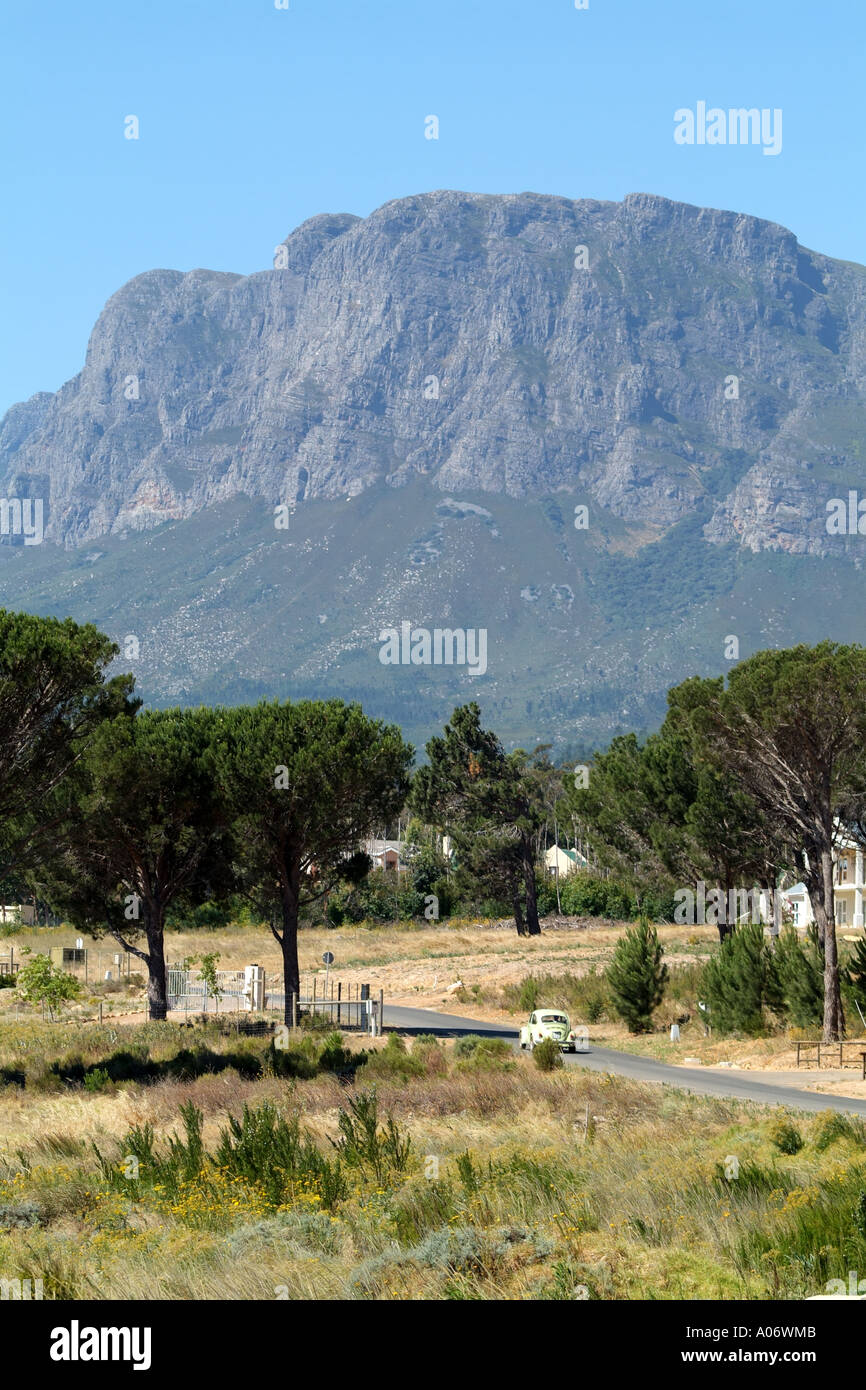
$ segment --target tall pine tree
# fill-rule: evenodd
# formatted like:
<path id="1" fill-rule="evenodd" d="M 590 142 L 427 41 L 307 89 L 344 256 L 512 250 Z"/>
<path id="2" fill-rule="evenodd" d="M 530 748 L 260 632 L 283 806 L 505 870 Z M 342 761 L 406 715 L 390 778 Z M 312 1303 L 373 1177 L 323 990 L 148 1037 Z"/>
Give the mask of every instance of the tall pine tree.
<path id="1" fill-rule="evenodd" d="M 656 931 L 643 916 L 637 926 L 630 928 L 617 944 L 612 961 L 606 972 L 613 1005 L 633 1034 L 651 1031 L 653 1010 L 661 1003 L 668 974 L 667 968 L 662 961 L 663 951 Z"/>

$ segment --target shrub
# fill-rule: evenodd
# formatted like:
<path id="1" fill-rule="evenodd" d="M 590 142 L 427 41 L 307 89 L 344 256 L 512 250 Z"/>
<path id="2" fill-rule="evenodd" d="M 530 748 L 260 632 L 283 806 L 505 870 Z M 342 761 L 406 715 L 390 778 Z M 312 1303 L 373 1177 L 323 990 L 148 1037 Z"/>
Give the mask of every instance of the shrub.
<path id="1" fill-rule="evenodd" d="M 39 1225 L 41 1220 L 40 1210 L 35 1203 L 28 1201 L 22 1201 L 14 1204 L 0 1203 L 0 1230 L 16 1228 L 25 1228 Z"/>
<path id="2" fill-rule="evenodd" d="M 114 1085 L 108 1071 L 100 1067 L 94 1067 L 85 1074 L 83 1083 L 84 1089 L 90 1092 L 97 1092 Z"/>
<path id="3" fill-rule="evenodd" d="M 518 985 L 504 985 L 502 993 L 507 1007 L 525 1016 L 541 1005 L 565 1009 L 575 1021 L 598 1022 L 610 1008 L 610 994 L 606 978 L 593 966 L 585 975 L 579 976 L 567 972 L 561 975 L 526 976 Z"/>
<path id="4" fill-rule="evenodd" d="M 757 1035 L 765 1030 L 764 1007 L 779 1008 L 782 1002 L 772 953 L 765 941 L 763 927 L 760 923 L 748 923 L 738 928 L 724 940 L 704 968 L 702 986 L 711 1025 L 720 1031 Z"/>
<path id="5" fill-rule="evenodd" d="M 850 1140 L 862 1146 L 866 1145 L 866 1128 L 863 1123 L 839 1112 L 827 1110 L 819 1114 L 814 1123 L 812 1138 L 813 1145 L 819 1152 L 823 1152 L 838 1140 Z"/>
<path id="6" fill-rule="evenodd" d="M 615 920 L 633 920 L 637 909 L 636 900 L 625 887 L 614 880 L 598 878 L 590 874 L 581 872 L 570 875 L 560 883 L 560 898 L 563 910 L 569 914 L 605 917 Z"/>
<path id="7" fill-rule="evenodd" d="M 653 1011 L 662 1000 L 668 968 L 662 963 L 662 949 L 656 932 L 644 916 L 636 927 L 628 930 L 618 943 L 607 973 L 613 1006 L 634 1034 L 651 1030 Z"/>
<path id="8" fill-rule="evenodd" d="M 413 1057 L 417 1057 L 423 1066 L 424 1072 L 427 1076 L 445 1075 L 448 1071 L 448 1060 L 444 1049 L 440 1044 L 438 1039 L 432 1035 L 418 1035 L 413 1044 Z"/>
<path id="9" fill-rule="evenodd" d="M 265 1070 L 279 1078 L 287 1078 L 310 1079 L 318 1073 L 318 1051 L 313 1038 L 305 1038 L 286 1047 L 277 1048 L 272 1039 L 265 1054 Z"/>
<path id="10" fill-rule="evenodd" d="M 847 981 L 854 999 L 862 1012 L 866 1015 L 866 936 L 858 941 L 852 954 L 846 974 Z"/>
<path id="11" fill-rule="evenodd" d="M 372 1176 L 381 1184 L 389 1174 L 405 1172 L 409 1164 L 411 1152 L 411 1138 L 400 1130 L 392 1115 L 387 1116 L 384 1123 L 380 1124 L 377 1091 L 373 1087 L 348 1101 L 348 1108 L 341 1109 L 338 1119 L 340 1139 L 333 1142 L 339 1154 L 347 1166 L 357 1168 Z"/>
<path id="12" fill-rule="evenodd" d="M 457 1058 L 457 1068 L 462 1071 L 483 1070 L 511 1070 L 515 1065 L 513 1051 L 507 1040 L 493 1036 L 483 1036 L 470 1034 L 456 1040 L 454 1051 Z"/>
<path id="13" fill-rule="evenodd" d="M 16 978 L 16 986 L 22 999 L 28 1002 L 46 1004 L 52 1019 L 56 1010 L 65 1002 L 75 999 L 81 993 L 82 985 L 78 980 L 53 964 L 49 956 L 45 954 L 36 954 L 19 971 Z"/>
<path id="14" fill-rule="evenodd" d="M 407 1257 L 423 1267 L 449 1270 L 453 1272 L 482 1272 L 484 1264 L 484 1247 L 482 1234 L 473 1228 L 465 1226 L 445 1226 L 428 1234 L 422 1241 L 407 1253 Z"/>
<path id="15" fill-rule="evenodd" d="M 771 1124 L 769 1134 L 770 1140 L 780 1152 L 790 1156 L 796 1155 L 803 1147 L 803 1138 L 801 1133 L 787 1116 L 778 1116 Z"/>
<path id="16" fill-rule="evenodd" d="M 519 987 L 517 1002 L 520 1010 L 529 1014 L 537 1008 L 541 994 L 540 981 L 531 975 L 523 980 Z"/>
<path id="17" fill-rule="evenodd" d="M 789 1023 L 797 1028 L 807 1028 L 823 1023 L 824 965 L 823 952 L 818 941 L 817 930 L 813 924 L 809 930 L 809 938 L 805 946 L 801 944 L 795 929 L 790 925 L 782 931 L 775 948 L 775 963 L 786 1016 Z"/>
<path id="18" fill-rule="evenodd" d="M 318 1060 L 318 1066 L 322 1071 L 336 1073 L 354 1072 L 358 1066 L 367 1060 L 366 1052 L 355 1054 L 349 1049 L 344 1046 L 342 1035 L 338 1032 L 331 1032 L 324 1040 Z"/>
<path id="19" fill-rule="evenodd" d="M 190 1202 L 191 1223 L 200 1224 L 203 1213 L 214 1213 L 217 1226 L 227 1217 L 232 1222 L 243 1212 L 242 1198 L 256 1193 L 260 1204 L 276 1206 L 292 1198 L 296 1183 L 315 1193 L 326 1210 L 346 1196 L 346 1183 L 339 1160 L 327 1161 L 309 1135 L 301 1133 L 297 1116 L 284 1119 L 268 1100 L 258 1107 L 245 1106 L 240 1120 L 232 1116 L 221 1131 L 215 1153 L 207 1154 L 202 1137 L 203 1114 L 191 1103 L 180 1106 L 183 1134 L 169 1136 L 168 1151 L 161 1154 L 155 1150 L 153 1125 L 146 1123 L 130 1128 L 120 1146 L 119 1156 L 112 1163 L 93 1145 L 105 1183 L 129 1197 L 140 1196 L 143 1189 L 160 1195 L 160 1200 L 178 1204 Z M 194 1207 L 196 1197 L 203 1199 L 197 1212 Z M 228 1211 L 219 1211 L 228 1196 Z"/>
<path id="20" fill-rule="evenodd" d="M 332 1169 L 309 1137 L 301 1134 L 297 1117 L 283 1118 L 271 1102 L 264 1102 L 260 1107 L 245 1106 L 241 1120 L 229 1116 L 228 1128 L 222 1130 L 213 1162 L 230 1175 L 262 1187 L 268 1199 L 275 1205 L 281 1202 L 292 1177 L 325 1180 L 321 1194 L 326 1205 L 331 1205 L 335 1194 L 344 1195 L 345 1191 L 338 1165 Z"/>
<path id="21" fill-rule="evenodd" d="M 414 885 L 408 886 L 404 882 L 407 876 L 392 869 L 374 869 L 357 885 L 338 888 L 330 894 L 327 918 L 336 925 L 338 915 L 342 921 L 359 922 L 366 920 L 377 922 L 389 922 L 423 916 L 425 906 L 425 897 L 430 890 L 419 891 Z"/>
<path id="22" fill-rule="evenodd" d="M 532 1053 L 533 1059 L 538 1069 L 544 1072 L 550 1072 L 563 1066 L 563 1060 L 559 1046 L 552 1038 L 545 1038 L 540 1043 L 536 1043 Z"/>
<path id="23" fill-rule="evenodd" d="M 319 1253 L 334 1255 L 340 1251 L 343 1237 L 340 1228 L 325 1212 L 288 1211 L 279 1213 L 239 1227 L 228 1235 L 226 1243 L 232 1255 L 256 1258 L 263 1248 L 288 1244 Z"/>
<path id="24" fill-rule="evenodd" d="M 536 874 L 536 903 L 539 916 L 545 916 L 557 910 L 557 900 L 555 879 L 549 874 Z M 561 887 L 560 889 L 560 902 L 561 900 Z"/>
<path id="25" fill-rule="evenodd" d="M 426 1074 L 426 1067 L 423 1057 L 414 1051 L 409 1055 L 404 1039 L 398 1034 L 392 1033 L 388 1035 L 385 1047 L 379 1051 L 369 1053 L 366 1062 L 366 1074 L 370 1076 L 406 1078 Z"/>
<path id="26" fill-rule="evenodd" d="M 457 1038 L 454 1044 L 454 1054 L 458 1059 L 469 1057 L 483 1040 L 481 1035 L 473 1034 L 469 1034 Z"/>

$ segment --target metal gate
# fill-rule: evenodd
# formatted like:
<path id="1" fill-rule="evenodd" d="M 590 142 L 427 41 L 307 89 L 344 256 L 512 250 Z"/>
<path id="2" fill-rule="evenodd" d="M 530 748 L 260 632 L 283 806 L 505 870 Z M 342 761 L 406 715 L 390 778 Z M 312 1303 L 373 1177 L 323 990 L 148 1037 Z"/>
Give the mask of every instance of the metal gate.
<path id="1" fill-rule="evenodd" d="M 202 977 L 181 969 L 169 967 L 167 973 L 168 1009 L 200 1013 L 239 1012 L 248 1007 L 248 998 L 244 991 L 245 981 L 244 971 L 216 971 L 217 994 L 213 992 Z"/>

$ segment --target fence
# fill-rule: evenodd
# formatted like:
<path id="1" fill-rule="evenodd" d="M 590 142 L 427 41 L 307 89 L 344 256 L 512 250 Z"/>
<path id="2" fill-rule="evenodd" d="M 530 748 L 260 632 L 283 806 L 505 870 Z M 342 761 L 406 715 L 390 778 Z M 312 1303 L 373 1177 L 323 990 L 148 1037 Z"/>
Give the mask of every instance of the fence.
<path id="1" fill-rule="evenodd" d="M 240 971 L 215 971 L 216 993 L 201 976 L 188 970 L 169 966 L 167 974 L 168 1009 L 191 1014 L 235 1014 L 243 1012 L 277 1012 L 282 1018 L 286 1007 L 286 996 L 282 975 L 276 975 L 270 980 L 263 969 L 255 965 Z M 316 976 L 311 975 L 301 980 L 301 992 L 289 1001 L 292 1024 L 297 1027 L 304 1015 L 324 1015 L 336 1027 L 381 1033 L 383 1010 L 383 994 L 380 990 L 377 998 L 372 996 L 369 985 L 353 982 L 328 981 L 326 988 Z"/>
<path id="2" fill-rule="evenodd" d="M 41 953 L 46 954 L 53 963 L 85 983 L 94 983 L 110 979 L 116 981 L 129 980 L 133 972 L 144 973 L 146 968 L 143 962 L 116 947 L 95 949 L 84 947 L 48 946 Z"/>
<path id="3" fill-rule="evenodd" d="M 20 963 L 15 958 L 14 948 L 10 948 L 8 955 L 0 956 L 0 975 L 13 975 L 17 973 L 20 968 Z"/>
<path id="4" fill-rule="evenodd" d="M 167 973 L 168 1009 L 200 1013 L 239 1012 L 249 1007 L 248 996 L 245 992 L 245 971 L 215 971 L 217 990 L 212 992 L 206 980 L 190 971 L 169 967 Z"/>
<path id="5" fill-rule="evenodd" d="M 797 1066 L 813 1064 L 818 1067 L 835 1065 L 841 1068 L 847 1065 L 862 1065 L 866 1079 L 866 1040 L 854 1040 L 832 1043 L 821 1041 L 797 1041 Z M 851 1049 L 851 1055 L 846 1056 L 844 1049 Z"/>
<path id="6" fill-rule="evenodd" d="M 261 1017 L 267 1013 L 285 1014 L 286 998 L 282 974 L 267 976 L 263 968 L 255 964 L 240 970 L 215 972 L 216 990 L 200 974 L 178 966 L 167 967 L 167 1009 L 187 1015 L 251 1014 Z M 291 1020 L 296 1027 L 305 1016 L 317 1014 L 330 1020 L 336 1029 L 355 1029 L 380 1035 L 383 1021 L 383 992 L 373 997 L 369 984 L 324 980 L 312 973 L 300 978 L 301 992 L 289 1001 Z M 46 951 L 52 961 L 87 984 L 109 979 L 118 981 L 129 980 L 134 958 L 126 953 L 82 947 L 52 947 Z M 15 974 L 21 966 L 13 946 L 7 955 L 0 957 L 0 974 Z M 246 1032 L 252 1026 L 249 1020 L 243 1027 Z M 100 1000 L 99 1014 L 101 1020 L 103 1006 Z"/>

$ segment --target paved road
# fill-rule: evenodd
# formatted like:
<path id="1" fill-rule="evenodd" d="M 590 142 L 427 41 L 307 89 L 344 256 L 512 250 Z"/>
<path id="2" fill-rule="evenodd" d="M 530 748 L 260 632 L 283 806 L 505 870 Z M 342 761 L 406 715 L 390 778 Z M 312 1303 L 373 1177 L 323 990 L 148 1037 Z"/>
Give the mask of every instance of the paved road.
<path id="1" fill-rule="evenodd" d="M 565 1063 L 607 1073 L 614 1073 L 636 1081 L 664 1083 L 703 1095 L 727 1097 L 812 1111 L 829 1109 L 866 1116 L 866 1100 L 804 1091 L 788 1086 L 750 1079 L 747 1073 L 708 1068 L 694 1069 L 671 1065 L 649 1058 L 597 1046 L 590 1041 L 590 1049 L 587 1053 L 564 1054 Z M 519 1035 L 518 1030 L 507 1026 L 427 1010 L 385 1005 L 385 1025 L 410 1034 L 431 1033 L 442 1036 L 458 1036 L 470 1033 L 502 1037 L 517 1047 Z"/>

